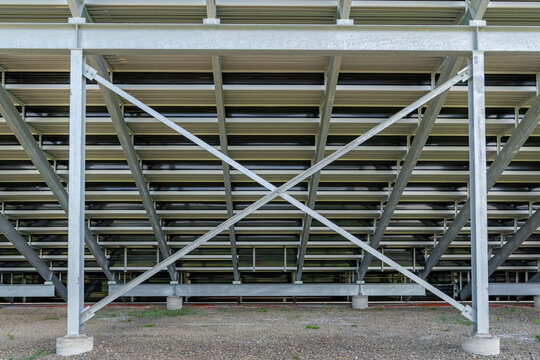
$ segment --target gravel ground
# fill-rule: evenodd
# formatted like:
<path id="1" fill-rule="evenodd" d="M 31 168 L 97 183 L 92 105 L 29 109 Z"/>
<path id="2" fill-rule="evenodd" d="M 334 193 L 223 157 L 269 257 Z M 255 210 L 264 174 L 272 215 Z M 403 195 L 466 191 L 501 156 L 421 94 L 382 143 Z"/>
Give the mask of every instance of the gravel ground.
<path id="1" fill-rule="evenodd" d="M 382 305 L 374 305 L 367 310 L 354 310 L 344 305 L 306 305 L 295 306 L 279 305 L 187 306 L 180 312 L 168 312 L 162 307 L 154 305 L 143 307 L 110 307 L 103 310 L 87 323 L 85 333 L 94 337 L 94 351 L 71 358 L 90 359 L 325 359 L 482 359 L 477 356 L 468 356 L 460 350 L 461 338 L 471 332 L 470 323 L 453 308 L 438 306 L 409 307 Z M 56 337 L 65 335 L 66 307 L 6 306 L 0 309 L 0 359 L 62 359 L 54 354 Z M 501 338 L 501 356 L 490 358 L 505 359 L 540 359 L 540 341 L 535 339 L 540 333 L 540 311 L 531 307 L 509 305 L 491 308 L 492 333 Z"/>

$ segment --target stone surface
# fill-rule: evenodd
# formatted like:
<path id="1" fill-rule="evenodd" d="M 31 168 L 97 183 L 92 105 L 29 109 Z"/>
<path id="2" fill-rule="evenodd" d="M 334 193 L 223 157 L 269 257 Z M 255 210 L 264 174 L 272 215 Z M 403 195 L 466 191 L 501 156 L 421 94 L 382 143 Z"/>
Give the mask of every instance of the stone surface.
<path id="1" fill-rule="evenodd" d="M 181 310 L 183 306 L 183 298 L 179 296 L 168 296 L 167 298 L 167 302 L 166 307 L 167 305 L 167 310 Z"/>
<path id="2" fill-rule="evenodd" d="M 68 336 L 60 337 L 56 339 L 56 354 L 63 356 L 68 356 L 80 354 L 93 350 L 93 338 L 82 334 L 77 336 Z"/>
<path id="3" fill-rule="evenodd" d="M 462 349 L 468 353 L 472 354 L 481 355 L 500 355 L 500 339 L 490 334 L 485 335 L 477 334 L 465 338 L 462 342 Z"/>
<path id="4" fill-rule="evenodd" d="M 368 307 L 368 296 L 360 295 L 358 296 L 353 296 L 352 299 L 352 308 L 355 309 L 367 309 Z"/>

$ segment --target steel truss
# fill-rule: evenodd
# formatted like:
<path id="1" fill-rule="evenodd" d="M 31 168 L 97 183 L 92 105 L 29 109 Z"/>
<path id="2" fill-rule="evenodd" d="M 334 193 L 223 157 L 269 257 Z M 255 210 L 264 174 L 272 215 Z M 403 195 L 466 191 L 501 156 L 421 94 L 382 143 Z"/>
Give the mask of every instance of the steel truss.
<path id="1" fill-rule="evenodd" d="M 84 76 L 101 84 L 193 142 L 271 191 L 268 194 L 185 247 L 159 263 L 116 291 L 85 310 L 81 314 L 81 324 L 92 318 L 97 311 L 154 275 L 161 270 L 179 259 L 202 244 L 270 201 L 279 196 L 326 226 L 360 247 L 365 251 L 387 264 L 458 309 L 466 317 L 476 322 L 476 313 L 469 305 L 465 306 L 455 300 L 383 254 L 363 242 L 345 230 L 292 197 L 285 192 L 301 181 L 316 173 L 329 164 L 347 153 L 376 134 L 385 129 L 419 107 L 443 93 L 458 82 L 468 80 L 471 76 L 471 65 L 463 69 L 455 76 L 377 126 L 373 128 L 304 171 L 283 185 L 277 188 L 262 178 L 229 157 L 127 93 L 98 74 L 96 70 L 86 65 L 84 71 Z"/>

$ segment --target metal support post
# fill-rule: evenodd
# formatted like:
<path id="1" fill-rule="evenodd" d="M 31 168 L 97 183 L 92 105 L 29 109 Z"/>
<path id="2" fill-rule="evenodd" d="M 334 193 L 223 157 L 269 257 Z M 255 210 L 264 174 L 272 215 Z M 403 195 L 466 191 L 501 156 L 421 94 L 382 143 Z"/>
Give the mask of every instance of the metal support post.
<path id="1" fill-rule="evenodd" d="M 67 335 L 57 339 L 57 353 L 64 356 L 78 354 L 92 350 L 93 346 L 93 338 L 81 334 L 83 330 L 83 323 L 80 318 L 84 307 L 84 252 L 85 222 L 85 154 L 86 80 L 83 75 L 85 62 L 82 49 L 71 50 L 70 97 L 69 148 L 69 185 L 68 234 L 68 276 Z"/>
<path id="2" fill-rule="evenodd" d="M 472 306 L 475 311 L 473 318 L 475 325 L 475 333 L 461 344 L 466 352 L 483 355 L 498 355 L 500 351 L 499 338 L 490 336 L 489 321 L 489 291 L 487 221 L 487 190 L 486 157 L 485 112 L 484 59 L 484 52 L 474 51 L 469 64 L 472 71 L 472 77 L 468 80 L 469 116 L 469 164 L 470 186 L 471 226 L 471 261 L 473 301 Z"/>
<path id="3" fill-rule="evenodd" d="M 85 63 L 82 50 L 72 50 L 71 58 L 70 95 L 69 154 L 69 189 L 68 234 L 68 302 L 67 335 L 78 335 L 81 330 L 80 315 L 84 306 L 84 257 L 85 201 L 84 197 L 85 181 L 85 115 L 86 82 L 82 73 Z"/>

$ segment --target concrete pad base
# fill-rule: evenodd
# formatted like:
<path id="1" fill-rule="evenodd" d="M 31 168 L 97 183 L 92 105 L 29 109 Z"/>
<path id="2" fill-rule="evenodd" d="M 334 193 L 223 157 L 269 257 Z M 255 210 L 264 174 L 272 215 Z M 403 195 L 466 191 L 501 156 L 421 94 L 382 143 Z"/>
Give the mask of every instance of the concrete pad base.
<path id="1" fill-rule="evenodd" d="M 462 343 L 462 348 L 465 352 L 478 355 L 500 355 L 500 339 L 489 334 L 477 334 L 465 338 Z"/>
<path id="2" fill-rule="evenodd" d="M 352 299 L 352 308 L 355 309 L 367 309 L 368 307 L 368 296 L 360 295 L 356 296 L 353 296 Z"/>
<path id="3" fill-rule="evenodd" d="M 536 295 L 535 297 L 534 295 L 534 308 L 540 309 L 540 295 Z"/>
<path id="4" fill-rule="evenodd" d="M 168 296 L 166 302 L 167 310 L 181 310 L 183 306 L 183 298 L 180 296 Z"/>
<path id="5" fill-rule="evenodd" d="M 63 356 L 68 356 L 80 354 L 93 350 L 93 337 L 89 337 L 83 334 L 76 336 L 68 336 L 60 337 L 56 339 L 56 354 Z"/>

